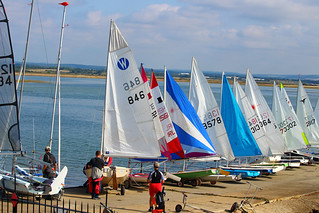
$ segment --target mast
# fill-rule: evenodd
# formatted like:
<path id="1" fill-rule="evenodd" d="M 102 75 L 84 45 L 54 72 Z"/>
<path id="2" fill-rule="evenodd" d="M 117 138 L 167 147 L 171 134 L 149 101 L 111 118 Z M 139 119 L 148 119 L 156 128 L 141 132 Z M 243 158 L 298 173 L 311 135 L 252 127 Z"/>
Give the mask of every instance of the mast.
<path id="1" fill-rule="evenodd" d="M 100 150 L 102 154 L 105 154 L 103 148 L 104 150 L 104 141 L 105 119 L 106 103 L 106 93 L 108 77 L 108 71 L 109 67 L 108 66 L 109 58 L 109 54 L 111 38 L 111 33 L 113 24 L 113 20 L 111 18 L 110 23 L 109 40 L 107 55 L 107 60 L 106 75 L 105 92 L 105 96 L 103 112 L 103 116 L 102 129 L 101 146 Z"/>
<path id="2" fill-rule="evenodd" d="M 61 136 L 61 107 L 60 84 L 60 66 L 61 58 L 62 46 L 64 29 L 65 17 L 66 10 L 66 6 L 68 6 L 68 4 L 67 2 L 58 3 L 63 6 L 64 6 L 62 22 L 60 38 L 60 42 L 58 55 L 57 72 L 55 90 L 55 94 L 54 99 L 52 116 L 51 131 L 50 139 L 49 144 L 50 148 L 52 146 L 53 130 L 54 128 L 55 112 L 57 97 L 58 94 L 58 170 L 60 173 L 60 156 Z"/>
<path id="3" fill-rule="evenodd" d="M 21 108 L 22 102 L 23 89 L 24 85 L 24 81 L 26 66 L 26 62 L 28 49 L 29 43 L 30 34 L 32 18 L 34 4 L 34 0 L 32 0 L 31 4 L 29 20 L 27 35 L 27 38 L 26 43 L 24 56 L 22 60 L 23 63 L 21 64 L 19 76 L 16 85 L 16 89 L 18 89 L 21 76 L 22 75 L 21 87 L 20 88 L 19 106 L 18 116 L 20 117 Z"/>

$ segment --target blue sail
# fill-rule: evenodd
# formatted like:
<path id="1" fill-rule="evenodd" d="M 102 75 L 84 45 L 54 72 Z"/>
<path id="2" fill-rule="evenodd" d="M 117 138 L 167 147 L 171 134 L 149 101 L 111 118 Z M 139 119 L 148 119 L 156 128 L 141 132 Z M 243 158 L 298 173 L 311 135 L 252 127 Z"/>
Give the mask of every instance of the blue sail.
<path id="1" fill-rule="evenodd" d="M 221 106 L 221 113 L 225 126 L 229 139 L 235 157 L 242 157 L 262 155 L 262 154 L 250 130 L 244 117 L 234 96 L 227 79 L 225 75 L 223 75 L 222 91 Z"/>
<path id="2" fill-rule="evenodd" d="M 212 143 L 202 123 L 195 110 L 187 98 L 182 90 L 168 72 L 166 72 L 166 99 L 165 99 L 168 111 L 169 111 L 173 124 L 179 139 L 184 150 L 186 158 L 193 157 L 200 157 L 212 155 L 215 155 L 216 153 Z"/>

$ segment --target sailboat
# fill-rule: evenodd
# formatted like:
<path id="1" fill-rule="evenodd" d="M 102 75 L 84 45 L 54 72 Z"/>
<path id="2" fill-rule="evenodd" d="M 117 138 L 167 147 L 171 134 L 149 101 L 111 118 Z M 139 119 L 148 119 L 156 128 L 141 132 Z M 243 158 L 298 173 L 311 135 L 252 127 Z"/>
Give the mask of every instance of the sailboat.
<path id="1" fill-rule="evenodd" d="M 211 140 L 201 121 L 192 105 L 187 98 L 182 90 L 170 74 L 165 70 L 165 83 L 164 87 L 165 97 L 164 99 L 178 137 L 183 149 L 185 154 L 185 158 L 192 158 L 207 157 L 215 155 L 216 153 L 215 149 Z M 200 183 L 199 178 L 205 176 L 215 174 L 216 170 L 212 169 L 202 169 L 204 170 L 187 171 L 183 171 L 172 174 L 182 178 L 182 181 L 178 183 L 181 187 L 185 181 L 190 181 L 194 187 Z"/>
<path id="2" fill-rule="evenodd" d="M 14 192 L 18 192 L 22 194 L 33 194 L 37 196 L 48 195 L 56 195 L 60 196 L 62 192 L 66 173 L 63 170 L 54 180 L 49 180 L 45 178 L 37 177 L 31 175 L 27 173 L 23 174 L 23 170 L 16 165 L 15 164 L 17 156 L 24 156 L 24 152 L 21 144 L 20 135 L 19 118 L 15 76 L 14 67 L 14 60 L 8 21 L 2 1 L 0 0 L 0 26 L 1 30 L 0 37 L 1 44 L 0 51 L 0 66 L 2 69 L 1 75 L 0 94 L 1 99 L 0 102 L 1 113 L 0 136 L 1 137 L 0 144 L 0 153 L 2 156 L 9 155 L 13 156 L 12 169 L 12 173 L 4 170 L 0 170 L 0 187 L 8 191 Z M 17 173 L 16 170 L 22 172 L 22 174 Z"/>
<path id="3" fill-rule="evenodd" d="M 261 151 L 263 156 L 267 156 L 271 155 L 271 151 L 268 143 L 268 139 L 265 135 L 265 132 L 263 128 L 259 128 L 262 122 L 259 118 L 255 111 L 251 106 L 251 104 L 248 99 L 248 98 L 236 78 L 234 78 L 233 88 L 233 92 L 239 106 L 249 126 L 250 130 L 254 137 Z"/>
<path id="4" fill-rule="evenodd" d="M 283 96 L 281 92 L 277 86 L 275 82 L 274 83 L 273 88 L 273 92 L 272 111 L 276 120 L 279 129 L 285 141 L 286 146 L 288 150 L 289 151 L 306 148 L 306 143 L 303 130 L 302 129 L 298 119 L 294 112 L 291 109 L 286 100 L 286 97 Z"/>
<path id="5" fill-rule="evenodd" d="M 259 156 L 262 154 L 253 136 L 243 115 L 236 100 L 228 82 L 227 78 L 223 73 L 222 82 L 221 109 L 221 114 L 223 118 L 231 146 L 234 153 L 235 157 L 252 157 Z M 249 177 L 256 177 L 260 175 L 261 171 L 254 171 L 251 169 L 235 167 L 220 167 L 224 170 L 236 175 L 241 174 L 242 178 Z"/>
<path id="6" fill-rule="evenodd" d="M 220 109 L 215 98 L 207 81 L 203 73 L 199 68 L 198 64 L 195 58 L 192 58 L 191 73 L 189 95 L 189 100 L 193 106 L 202 122 L 216 150 L 217 155 L 221 156 L 225 160 L 230 161 L 235 159 L 228 137 L 221 114 Z M 215 174 L 200 178 L 202 182 L 207 181 L 214 183 L 218 180 L 223 181 L 228 181 L 226 180 L 235 181 L 242 179 L 234 175 Z M 210 158 L 203 158 L 202 160 L 210 161 Z"/>
<path id="7" fill-rule="evenodd" d="M 227 134 L 222 117 L 221 116 L 220 110 L 216 100 L 205 77 L 202 72 L 199 68 L 198 64 L 195 58 L 193 56 L 192 60 L 191 73 L 189 95 L 189 100 L 193 106 L 202 122 L 216 150 L 216 152 L 227 160 L 230 161 L 235 159 Z"/>
<path id="8" fill-rule="evenodd" d="M 101 148 L 103 155 L 112 157 L 135 158 L 148 158 L 152 159 L 160 158 L 161 154 L 159 144 L 159 139 L 156 130 L 155 120 L 159 119 L 155 108 L 151 109 L 148 97 L 149 90 L 146 82 L 144 82 L 136 64 L 133 54 L 131 50 L 114 21 L 111 19 L 107 67 L 106 88 L 106 92 L 104 106 L 102 126 L 102 133 Z M 118 182 L 121 186 L 121 193 L 123 188 L 124 183 L 128 178 L 130 172 L 130 168 L 120 167 L 113 168 L 106 166 L 103 171 L 103 176 L 102 185 L 112 185 L 116 190 Z M 89 168 L 86 173 L 89 178 L 91 173 Z"/>
<path id="9" fill-rule="evenodd" d="M 248 68 L 247 72 L 246 81 L 245 92 L 253 108 L 261 121 L 260 126 L 264 130 L 265 134 L 268 139 L 268 143 L 271 150 L 271 154 L 274 156 L 281 156 L 286 150 L 285 142 L 280 132 L 275 120 L 274 116 L 260 90 L 251 73 Z"/>
<path id="10" fill-rule="evenodd" d="M 319 143 L 319 129 L 318 122 L 315 116 L 311 103 L 307 94 L 302 84 L 301 80 L 299 80 L 297 98 L 297 102 L 296 113 L 301 125 L 302 126 L 309 143 L 311 147 L 318 147 Z"/>

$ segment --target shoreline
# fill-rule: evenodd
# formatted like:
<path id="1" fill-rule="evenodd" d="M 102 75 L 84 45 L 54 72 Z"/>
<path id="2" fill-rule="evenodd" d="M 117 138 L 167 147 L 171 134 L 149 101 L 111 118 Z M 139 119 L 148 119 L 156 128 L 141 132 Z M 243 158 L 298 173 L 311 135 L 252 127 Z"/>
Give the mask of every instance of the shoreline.
<path id="1" fill-rule="evenodd" d="M 283 213 L 287 212 L 312 212 L 313 209 L 319 210 L 319 164 L 311 165 L 288 169 L 277 173 L 273 175 L 263 176 L 252 179 L 244 179 L 238 182 L 229 183 L 225 182 L 217 182 L 214 186 L 208 183 L 204 183 L 200 186 L 193 187 L 189 185 L 184 185 L 184 187 L 177 187 L 175 183 L 167 183 L 164 185 L 166 193 L 165 200 L 166 212 L 175 212 L 175 205 L 182 204 L 183 193 L 187 193 L 187 204 L 215 212 L 227 212 L 235 201 L 240 204 L 242 200 L 244 200 L 251 183 L 263 189 L 258 190 L 252 202 L 254 209 L 258 212 L 279 212 Z M 144 185 L 138 185 L 126 190 L 125 195 L 121 196 L 119 191 L 114 190 L 110 190 L 108 194 L 108 206 L 112 209 L 119 213 L 140 212 L 147 212 L 148 206 L 148 186 Z M 66 188 L 63 199 L 72 201 L 77 200 L 86 203 L 99 205 L 100 201 L 105 202 L 106 197 L 105 194 L 101 194 L 101 200 L 97 201 L 90 199 L 90 194 L 86 193 L 82 186 L 77 188 Z M 204 211 L 194 209 L 188 206 L 182 212 L 202 212 Z M 253 186 L 248 194 L 249 199 L 253 196 L 255 191 Z"/>
<path id="2" fill-rule="evenodd" d="M 61 73 L 61 77 L 70 78 L 80 78 L 99 79 L 103 79 L 107 78 L 105 76 L 95 75 L 85 75 L 69 74 L 65 74 Z M 39 73 L 27 73 L 24 75 L 29 76 L 34 76 L 49 77 L 53 77 L 57 76 L 55 74 Z M 208 83 L 215 84 L 221 84 L 221 79 L 207 79 Z M 188 78 L 173 78 L 178 82 L 188 82 L 191 80 Z M 258 86 L 262 86 L 273 87 L 273 83 L 263 83 L 257 82 Z M 298 88 L 298 83 L 294 84 L 285 84 L 284 86 L 288 88 Z M 316 86 L 304 85 L 305 88 L 312 89 L 319 89 L 319 85 Z M 156 77 L 157 81 L 164 81 L 164 78 L 162 77 Z M 40 83 L 43 81 L 29 80 L 25 81 L 28 82 L 36 82 Z M 245 85 L 245 81 L 240 81 L 238 82 L 242 85 Z M 233 84 L 233 80 L 230 80 L 229 78 L 229 83 L 232 84 Z"/>

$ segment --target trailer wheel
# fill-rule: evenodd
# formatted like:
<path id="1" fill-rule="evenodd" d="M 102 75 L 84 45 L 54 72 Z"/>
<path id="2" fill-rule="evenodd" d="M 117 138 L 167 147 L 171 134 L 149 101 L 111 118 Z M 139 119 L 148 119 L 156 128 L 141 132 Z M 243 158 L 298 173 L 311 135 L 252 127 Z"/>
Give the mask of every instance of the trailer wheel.
<path id="1" fill-rule="evenodd" d="M 212 185 L 214 185 L 218 182 L 214 181 L 210 181 L 211 186 Z"/>
<path id="2" fill-rule="evenodd" d="M 125 195 L 125 186 L 121 184 L 120 187 L 121 191 L 121 195 Z"/>
<path id="3" fill-rule="evenodd" d="M 183 187 L 184 185 L 185 184 L 181 181 L 178 181 L 177 184 L 178 187 Z"/>
<path id="4" fill-rule="evenodd" d="M 197 180 L 197 184 L 199 187 L 202 183 L 201 179 L 199 177 Z"/>
<path id="5" fill-rule="evenodd" d="M 179 204 L 177 204 L 175 208 L 176 213 L 177 212 L 181 212 L 182 210 L 182 206 Z"/>
<path id="6" fill-rule="evenodd" d="M 198 185 L 197 179 L 193 179 L 195 180 L 191 180 L 191 184 L 194 188 L 195 187 Z"/>
<path id="7" fill-rule="evenodd" d="M 125 189 L 129 189 L 131 186 L 131 184 L 129 180 L 125 180 L 124 183 Z"/>

